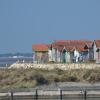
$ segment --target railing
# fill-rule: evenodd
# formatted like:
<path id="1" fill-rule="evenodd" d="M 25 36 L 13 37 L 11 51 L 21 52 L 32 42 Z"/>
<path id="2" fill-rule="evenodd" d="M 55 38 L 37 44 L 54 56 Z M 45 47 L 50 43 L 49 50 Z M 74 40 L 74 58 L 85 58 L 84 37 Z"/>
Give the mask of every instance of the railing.
<path id="1" fill-rule="evenodd" d="M 38 90 L 36 89 L 35 91 L 31 92 L 13 92 L 13 91 L 6 93 L 0 93 L 0 100 L 88 100 L 88 98 L 96 97 L 100 98 L 100 91 L 98 92 L 93 92 L 85 90 L 79 91 L 73 91 L 59 90 Z"/>

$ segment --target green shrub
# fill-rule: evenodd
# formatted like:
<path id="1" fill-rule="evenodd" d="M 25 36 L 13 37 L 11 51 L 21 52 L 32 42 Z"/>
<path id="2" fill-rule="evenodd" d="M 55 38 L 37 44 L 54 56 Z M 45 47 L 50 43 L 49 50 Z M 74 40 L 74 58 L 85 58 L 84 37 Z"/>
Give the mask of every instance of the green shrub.
<path id="1" fill-rule="evenodd" d="M 78 82 L 80 80 L 76 77 L 74 76 L 70 76 L 66 78 L 67 81 L 72 82 Z"/>
<path id="2" fill-rule="evenodd" d="M 92 72 L 89 78 L 88 79 L 89 82 L 100 82 L 100 73 L 98 73 Z"/>

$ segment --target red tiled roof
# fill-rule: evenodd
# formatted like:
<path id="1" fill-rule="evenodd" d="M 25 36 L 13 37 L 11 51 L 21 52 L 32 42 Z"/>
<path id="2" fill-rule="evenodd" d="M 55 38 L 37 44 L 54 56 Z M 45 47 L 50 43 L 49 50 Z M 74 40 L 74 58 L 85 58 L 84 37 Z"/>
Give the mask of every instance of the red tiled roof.
<path id="1" fill-rule="evenodd" d="M 100 48 L 100 40 L 95 40 L 95 45 L 96 43 L 97 48 Z"/>
<path id="2" fill-rule="evenodd" d="M 85 47 L 81 46 L 77 46 L 76 48 L 75 46 L 76 50 L 78 50 L 79 52 L 86 51 L 88 50 L 83 48 Z"/>
<path id="3" fill-rule="evenodd" d="M 71 46 L 65 46 L 65 49 L 68 51 L 73 51 L 71 50 L 75 47 Z"/>
<path id="4" fill-rule="evenodd" d="M 85 47 L 86 46 L 89 48 L 91 48 L 93 43 L 93 41 L 89 41 L 85 43 Z"/>
<path id="5" fill-rule="evenodd" d="M 64 47 L 65 46 L 58 46 L 55 48 L 59 50 L 57 51 L 62 51 Z"/>
<path id="6" fill-rule="evenodd" d="M 48 51 L 48 45 L 44 44 L 33 44 L 32 46 L 32 50 L 37 51 Z"/>
<path id="7" fill-rule="evenodd" d="M 88 46 L 90 42 L 91 44 L 91 41 L 85 40 L 60 40 L 56 41 L 52 43 L 52 47 L 55 48 L 59 49 L 59 46 L 61 48 L 62 46 L 62 50 L 64 46 L 68 51 L 70 51 L 75 48 L 79 51 L 86 51 L 84 48 L 84 47 L 86 44 L 87 42 Z"/>

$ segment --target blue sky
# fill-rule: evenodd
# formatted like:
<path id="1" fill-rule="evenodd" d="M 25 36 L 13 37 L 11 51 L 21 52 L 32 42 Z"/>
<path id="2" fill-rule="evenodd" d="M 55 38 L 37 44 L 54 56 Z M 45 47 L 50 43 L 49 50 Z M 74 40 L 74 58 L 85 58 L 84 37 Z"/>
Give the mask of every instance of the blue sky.
<path id="1" fill-rule="evenodd" d="M 49 43 L 53 41 L 53 40 L 72 39 L 100 39 L 100 0 L 0 0 L 0 53 L 6 53 L 13 52 L 11 53 L 20 52 L 32 52 L 32 51 L 31 47 L 33 43 Z"/>

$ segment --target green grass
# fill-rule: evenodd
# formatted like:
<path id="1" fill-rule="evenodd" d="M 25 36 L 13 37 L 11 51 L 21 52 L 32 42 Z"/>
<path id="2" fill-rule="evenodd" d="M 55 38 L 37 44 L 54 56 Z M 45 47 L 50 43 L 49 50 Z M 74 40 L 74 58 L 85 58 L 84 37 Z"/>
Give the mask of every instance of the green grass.
<path id="1" fill-rule="evenodd" d="M 48 84 L 50 84 L 52 82 L 100 82 L 100 68 L 93 69 L 89 70 L 91 69 L 81 69 L 73 70 L 63 71 L 59 69 L 51 70 L 49 71 L 41 69 L 35 69 L 31 68 L 29 69 L 4 69 L 0 70 L 0 88 L 27 88 L 33 88 L 39 85 Z"/>

